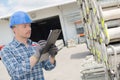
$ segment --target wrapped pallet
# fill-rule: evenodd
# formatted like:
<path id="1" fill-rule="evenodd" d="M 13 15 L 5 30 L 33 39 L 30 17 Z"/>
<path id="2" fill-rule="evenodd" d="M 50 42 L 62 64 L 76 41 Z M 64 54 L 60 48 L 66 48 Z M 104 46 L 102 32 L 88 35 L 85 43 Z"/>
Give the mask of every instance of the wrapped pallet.
<path id="1" fill-rule="evenodd" d="M 88 49 L 89 49 L 92 54 L 93 52 L 94 58 L 98 58 L 96 60 L 97 62 L 102 61 L 102 62 L 104 65 L 104 70 L 105 68 L 107 73 L 106 74 L 112 79 L 105 79 L 101 78 L 100 80 L 120 80 L 119 76 L 120 74 L 120 60 L 119 62 L 120 56 L 120 22 L 120 0 L 78 0 L 79 3 L 81 8 L 82 16 L 83 16 L 82 19 L 84 23 L 83 23 L 85 26 L 85 28 L 84 28 L 87 34 L 84 34 L 88 36 L 86 37 Z M 97 77 L 96 79 L 97 75 L 95 75 L 101 73 L 102 71 L 97 73 L 97 69 L 99 72 L 99 70 L 96 65 L 94 65 L 96 68 L 87 69 L 82 72 L 83 74 L 83 80 L 99 80 Z M 108 71 L 111 70 L 111 72 Z M 111 45 L 112 43 L 112 47 Z"/>

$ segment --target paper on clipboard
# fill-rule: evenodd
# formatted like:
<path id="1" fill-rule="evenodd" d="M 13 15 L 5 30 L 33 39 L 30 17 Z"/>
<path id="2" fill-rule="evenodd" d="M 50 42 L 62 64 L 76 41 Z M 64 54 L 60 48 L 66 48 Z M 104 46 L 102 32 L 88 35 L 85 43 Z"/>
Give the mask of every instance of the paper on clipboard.
<path id="1" fill-rule="evenodd" d="M 61 29 L 54 29 L 56 30 L 51 30 L 47 39 L 47 42 L 44 49 L 43 50 L 41 54 L 40 60 L 39 61 L 41 62 L 47 60 L 49 58 L 49 54 L 48 51 L 52 44 L 56 44 L 55 43 L 59 36 L 61 32 Z"/>

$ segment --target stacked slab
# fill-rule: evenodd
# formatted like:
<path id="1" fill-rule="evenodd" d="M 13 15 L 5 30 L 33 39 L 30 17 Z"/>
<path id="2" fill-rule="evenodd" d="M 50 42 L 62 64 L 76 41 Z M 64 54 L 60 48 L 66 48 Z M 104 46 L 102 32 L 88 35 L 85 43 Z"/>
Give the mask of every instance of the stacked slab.
<path id="1" fill-rule="evenodd" d="M 112 80 L 119 80 L 120 78 L 119 79 L 120 72 L 119 74 L 120 66 L 120 0 L 77 0 L 78 2 L 79 7 L 80 5 L 81 12 L 80 12 L 82 16 L 83 26 L 85 31 L 86 41 L 87 46 L 90 51 L 94 56 L 95 60 L 100 63 L 104 64 L 105 67 L 107 72 L 105 73 L 107 73 L 109 77 L 114 76 Z M 111 78 L 107 79 L 109 80 Z"/>

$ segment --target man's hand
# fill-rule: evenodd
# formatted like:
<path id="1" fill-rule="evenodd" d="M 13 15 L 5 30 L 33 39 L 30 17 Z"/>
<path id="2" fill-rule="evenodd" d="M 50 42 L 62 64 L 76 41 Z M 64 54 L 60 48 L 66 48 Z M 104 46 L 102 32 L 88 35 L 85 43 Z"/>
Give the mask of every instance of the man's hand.
<path id="1" fill-rule="evenodd" d="M 35 65 L 38 61 L 40 57 L 41 47 L 38 43 L 35 48 L 36 52 L 33 54 L 34 55 L 30 57 L 30 61 L 31 69 L 34 65 L 35 67 Z"/>
<path id="2" fill-rule="evenodd" d="M 54 58 L 57 54 L 58 50 L 58 47 L 57 49 L 56 45 L 53 44 L 50 48 L 48 52 L 50 55 L 50 56 Z"/>
<path id="3" fill-rule="evenodd" d="M 38 62 L 41 56 L 41 52 L 45 46 L 46 45 L 46 41 L 44 40 L 40 40 L 36 46 L 35 48 L 36 52 L 33 54 L 34 55 L 30 57 L 30 62 L 31 68 Z"/>
<path id="4" fill-rule="evenodd" d="M 56 45 L 53 44 L 53 46 L 52 44 L 48 52 L 49 53 L 51 57 L 55 57 L 57 55 L 58 49 L 56 46 Z M 47 42 L 48 41 L 43 40 L 40 40 L 38 43 L 41 47 L 43 50 L 45 46 Z"/>
<path id="5" fill-rule="evenodd" d="M 46 41 L 45 40 L 41 40 L 37 43 L 39 44 L 35 46 L 37 47 L 34 49 L 36 49 L 36 53 L 33 55 L 38 59 L 40 59 L 41 53 L 44 48 L 46 44 Z"/>
<path id="6" fill-rule="evenodd" d="M 45 40 L 41 40 L 37 43 L 39 44 L 36 46 L 36 53 L 33 55 L 39 60 L 40 59 L 42 50 L 43 50 L 47 42 Z M 54 63 L 56 54 L 57 54 L 58 50 L 58 49 L 55 45 L 51 45 L 51 46 L 48 52 L 50 54 L 50 58 L 49 58 L 51 63 Z"/>
<path id="7" fill-rule="evenodd" d="M 41 47 L 43 50 L 47 42 L 46 40 L 41 40 L 39 41 L 38 42 L 38 43 Z"/>
<path id="8" fill-rule="evenodd" d="M 49 59 L 51 64 L 55 64 L 55 57 L 51 57 L 50 55 Z"/>
<path id="9" fill-rule="evenodd" d="M 35 52 L 36 51 L 33 55 L 34 56 L 38 59 L 40 58 L 40 53 L 42 49 L 42 48 L 38 43 L 35 48 Z"/>

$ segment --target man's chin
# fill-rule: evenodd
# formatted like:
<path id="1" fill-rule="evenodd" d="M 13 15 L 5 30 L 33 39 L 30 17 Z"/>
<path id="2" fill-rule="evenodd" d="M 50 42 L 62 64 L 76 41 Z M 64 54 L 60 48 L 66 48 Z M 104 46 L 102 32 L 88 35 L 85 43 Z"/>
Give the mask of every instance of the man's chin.
<path id="1" fill-rule="evenodd" d="M 29 38 L 30 38 L 30 36 L 26 37 Z"/>
<path id="2" fill-rule="evenodd" d="M 31 37 L 29 36 L 25 36 L 26 37 L 23 37 L 27 39 Z"/>

